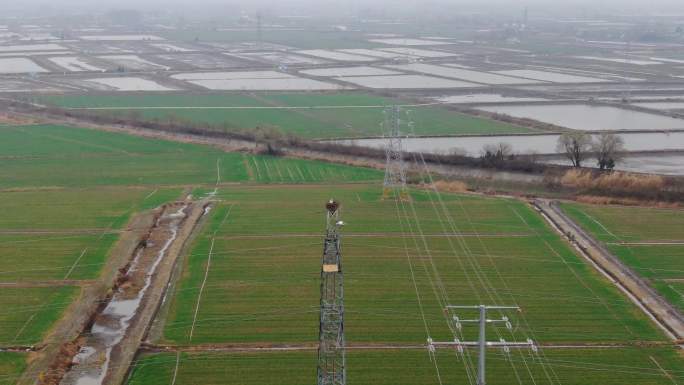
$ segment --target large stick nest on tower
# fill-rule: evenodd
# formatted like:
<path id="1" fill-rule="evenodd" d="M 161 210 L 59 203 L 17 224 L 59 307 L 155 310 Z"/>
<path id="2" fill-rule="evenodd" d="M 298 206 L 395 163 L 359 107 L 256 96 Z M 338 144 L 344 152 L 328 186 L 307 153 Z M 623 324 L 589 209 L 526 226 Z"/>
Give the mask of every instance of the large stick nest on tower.
<path id="1" fill-rule="evenodd" d="M 326 209 L 331 213 L 333 213 L 337 211 L 339 207 L 339 203 L 336 201 L 332 199 L 326 203 Z"/>

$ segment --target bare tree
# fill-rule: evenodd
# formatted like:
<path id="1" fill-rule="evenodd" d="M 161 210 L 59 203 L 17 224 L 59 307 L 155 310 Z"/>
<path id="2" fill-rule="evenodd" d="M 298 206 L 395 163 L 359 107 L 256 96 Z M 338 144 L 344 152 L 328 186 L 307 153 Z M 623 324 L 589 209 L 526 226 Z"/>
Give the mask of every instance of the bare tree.
<path id="1" fill-rule="evenodd" d="M 513 157 L 513 149 L 511 145 L 505 142 L 501 142 L 495 145 L 491 144 L 483 146 L 481 158 L 486 164 L 494 166 L 498 165 L 503 164 L 504 161 Z"/>
<path id="2" fill-rule="evenodd" d="M 582 162 L 586 159 L 590 152 L 592 147 L 592 139 L 589 134 L 582 132 L 573 132 L 571 133 L 564 133 L 559 137 L 557 145 L 557 151 L 566 155 L 566 156 L 571 162 L 574 167 L 582 167 Z"/>
<path id="3" fill-rule="evenodd" d="M 624 142 L 621 136 L 610 133 L 603 133 L 598 136 L 593 144 L 593 149 L 597 162 L 598 167 L 602 170 L 612 170 L 619 159 L 621 151 L 624 151 Z"/>

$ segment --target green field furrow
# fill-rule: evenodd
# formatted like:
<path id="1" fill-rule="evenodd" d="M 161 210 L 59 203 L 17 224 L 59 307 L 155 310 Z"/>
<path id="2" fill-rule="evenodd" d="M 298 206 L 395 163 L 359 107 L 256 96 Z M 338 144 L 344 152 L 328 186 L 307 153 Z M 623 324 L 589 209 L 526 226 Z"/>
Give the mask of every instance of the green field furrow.
<path id="1" fill-rule="evenodd" d="M 12 140 L 0 141 L 0 154 L 9 153 L 3 159 L 3 166 L 0 170 L 0 188 L 43 186 L 78 187 L 116 185 L 163 185 L 216 184 L 218 174 L 220 182 L 296 183 L 285 170 L 291 168 L 302 170 L 296 182 L 368 181 L 382 178 L 381 171 L 320 162 L 286 158 L 229 153 L 203 146 L 147 139 L 122 134 L 56 126 L 25 126 L 21 127 L 0 127 L 0 133 L 9 132 L 12 136 Z M 21 147 L 28 148 L 25 152 L 17 152 Z"/>
<path id="2" fill-rule="evenodd" d="M 3 287 L 0 291 L 0 346 L 23 346 L 36 344 L 40 342 L 53 323 L 58 319 L 74 298 L 78 292 L 78 288 L 70 287 L 38 288 L 11 288 Z"/>
<path id="3" fill-rule="evenodd" d="M 628 266 L 645 279 L 664 297 L 680 310 L 684 310 L 684 254 L 684 214 L 683 210 L 633 207 L 605 206 L 596 206 L 583 204 L 565 203 L 561 206 L 566 213 L 601 242 Z"/>
<path id="4" fill-rule="evenodd" d="M 4 352 L 0 352 L 0 385 L 10 385 L 14 384 L 19 376 L 26 368 L 26 354 L 22 353 Z"/>
<path id="5" fill-rule="evenodd" d="M 118 233 L 126 224 L 133 213 L 152 208 L 180 197 L 180 189 L 108 187 L 88 189 L 53 189 L 19 190 L 0 192 L 0 209 L 3 213 L 0 223 L 0 254 L 4 263 L 0 271 L 0 281 L 5 282 L 32 280 L 94 279 L 106 260 L 110 248 L 118 238 Z"/>
<path id="6" fill-rule="evenodd" d="M 640 311 L 582 260 L 525 204 L 512 200 L 415 192 L 413 202 L 399 205 L 392 201 L 379 201 L 379 187 L 349 186 L 333 190 L 329 187 L 301 187 L 271 189 L 240 187 L 224 189 L 216 196 L 226 201 L 213 211 L 211 219 L 191 251 L 166 323 L 165 340 L 179 344 L 244 343 L 314 343 L 317 337 L 320 255 L 323 212 L 322 203 L 332 196 L 342 201 L 345 222 L 343 246 L 348 341 L 359 343 L 423 343 L 426 337 L 421 305 L 432 337 L 451 338 L 442 312 L 445 301 L 471 305 L 479 303 L 516 303 L 523 308 L 522 318 L 516 326 L 515 337 L 533 336 L 545 342 L 617 342 L 662 340 L 663 336 Z M 416 282 L 421 301 L 420 306 L 412 280 Z"/>
<path id="7" fill-rule="evenodd" d="M 543 358 L 526 352 L 513 352 L 507 356 L 495 350 L 490 351 L 487 372 L 488 384 L 515 384 L 614 385 L 630 384 L 637 385 L 673 384 L 684 379 L 684 373 L 680 369 L 678 353 L 672 349 L 646 349 L 576 349 L 564 351 L 545 349 Z M 278 383 L 296 385 L 316 381 L 316 352 L 304 352 L 218 353 L 194 354 L 183 353 L 178 356 L 168 353 L 142 356 L 133 371 L 129 384 L 168 384 L 174 380 L 177 385 L 238 383 L 247 385 L 269 383 L 278 378 Z M 426 350 L 407 350 L 366 351 L 354 350 L 347 351 L 347 383 L 356 385 L 399 384 L 411 385 L 443 383 L 447 384 L 468 383 L 466 368 L 474 369 L 457 355 L 447 350 L 438 351 L 435 363 L 430 360 Z"/>
<path id="8" fill-rule="evenodd" d="M 544 347 L 542 356 L 527 350 L 513 350 L 509 356 L 493 348 L 488 353 L 489 384 L 653 385 L 680 383 L 684 378 L 681 356 L 659 329 L 626 297 L 582 259 L 524 200 L 412 189 L 410 201 L 382 200 L 381 170 L 248 153 L 227 153 L 211 147 L 142 138 L 117 133 L 49 125 L 0 126 L 0 259 L 0 347 L 39 345 L 85 286 L 97 277 L 119 236 L 135 214 L 190 194 L 194 199 L 211 198 L 211 207 L 185 249 L 169 294 L 152 327 L 152 342 L 196 349 L 194 353 L 141 353 L 132 367 L 128 384 L 300 384 L 315 381 L 320 299 L 320 270 L 326 200 L 334 198 L 342 202 L 342 239 L 348 384 L 406 384 L 465 383 L 473 374 L 473 350 L 464 359 L 453 350 L 439 349 L 433 361 L 424 347 L 427 338 L 443 341 L 454 340 L 452 315 L 444 312 L 445 305 L 520 305 L 521 312 L 491 312 L 490 317 L 510 316 L 511 329 L 491 323 L 486 330 L 491 340 L 534 341 Z M 569 204 L 563 208 L 676 305 L 683 306 L 681 211 L 611 208 Z M 354 108 L 341 110 L 308 108 L 291 110 L 184 110 L 196 121 L 209 118 L 231 130 L 273 124 L 304 136 L 376 135 L 382 109 Z M 389 99 L 355 93 L 323 94 L 306 93 L 171 95 L 55 97 L 49 100 L 71 106 L 224 106 L 365 106 L 388 103 Z M 498 132 L 517 128 L 461 115 L 438 107 L 425 107 L 413 113 L 422 133 Z M 0 352 L 0 385 L 13 384 L 31 359 L 31 354 Z M 477 329 L 467 324 L 459 338 L 476 339 Z M 288 347 L 304 350 L 290 351 L 249 350 L 256 347 Z M 141 111 L 167 118 L 168 110 Z M 201 350 L 239 347 L 240 352 Z M 464 310 L 460 318 L 475 317 Z"/>

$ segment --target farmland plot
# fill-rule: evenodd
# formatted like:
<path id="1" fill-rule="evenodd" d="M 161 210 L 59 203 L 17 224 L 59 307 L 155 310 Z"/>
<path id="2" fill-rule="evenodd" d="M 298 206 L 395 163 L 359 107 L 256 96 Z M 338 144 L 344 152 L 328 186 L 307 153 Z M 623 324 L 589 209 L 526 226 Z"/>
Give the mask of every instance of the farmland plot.
<path id="1" fill-rule="evenodd" d="M 0 316 L 0 346 L 29 346 L 39 343 L 51 326 L 61 315 L 64 309 L 70 304 L 78 290 L 74 287 L 65 287 L 21 288 L 9 288 L 3 287 L 0 291 L 0 304 L 3 310 Z"/>
<path id="2" fill-rule="evenodd" d="M 315 49 L 313 50 L 309 50 L 297 51 L 297 53 L 310 56 L 319 57 L 324 59 L 336 61 L 351 62 L 370 62 L 378 60 L 372 57 L 354 54 L 342 51 L 335 51 L 329 50 Z"/>
<path id="3" fill-rule="evenodd" d="M 247 182 L 292 183 L 335 181 L 365 181 L 381 179 L 383 173 L 374 170 L 320 162 L 306 162 L 295 159 L 229 153 L 199 145 L 140 138 L 122 134 L 59 126 L 32 126 L 14 127 L 0 127 L 4 140 L 0 142 L 0 151 L 7 156 L 0 171 L 0 188 L 41 186 L 84 187 L 117 185 L 158 186 L 207 184 L 213 186 L 218 182 Z M 293 174 L 298 167 L 303 173 Z"/>
<path id="4" fill-rule="evenodd" d="M 682 377 L 680 359 L 676 351 L 666 348 L 654 349 L 614 349 L 602 350 L 580 349 L 568 351 L 548 351 L 544 360 L 537 360 L 532 354 L 511 352 L 510 358 L 495 351 L 490 352 L 487 365 L 488 383 L 496 385 L 509 385 L 517 376 L 524 385 L 561 383 L 567 385 L 622 385 L 626 383 L 637 385 L 663 385 L 681 381 Z M 174 380 L 177 385 L 203 384 L 214 385 L 229 383 L 258 385 L 277 382 L 286 385 L 298 385 L 314 381 L 316 377 L 316 351 L 300 352 L 226 353 L 180 354 L 177 361 L 176 354 L 168 353 L 143 355 L 134 369 L 128 385 L 166 385 Z M 349 384 L 406 385 L 425 385 L 439 383 L 440 379 L 445 384 L 463 383 L 468 377 L 463 360 L 450 351 L 438 351 L 435 364 L 424 349 L 408 350 L 352 350 L 347 353 L 347 376 Z"/>
<path id="5" fill-rule="evenodd" d="M 161 65 L 144 59 L 136 55 L 104 55 L 102 56 L 98 56 L 98 58 L 109 61 L 128 70 L 139 71 L 168 70 L 170 68 L 167 66 Z"/>
<path id="6" fill-rule="evenodd" d="M 26 364 L 26 354 L 22 353 L 18 353 L 0 352 L 0 385 L 10 385 L 14 384 L 19 375 L 25 370 Z"/>
<path id="7" fill-rule="evenodd" d="M 423 344 L 426 337 L 421 310 L 433 338 L 450 339 L 450 334 L 438 299 L 433 295 L 434 285 L 442 286 L 450 300 L 471 305 L 478 301 L 518 303 L 523 309 L 524 319 L 515 331 L 517 339 L 533 334 L 541 343 L 626 343 L 630 341 L 659 341 L 664 338 L 642 313 L 572 252 L 531 209 L 515 201 L 443 195 L 450 218 L 461 218 L 457 235 L 446 236 L 450 230 L 445 212 L 434 213 L 435 196 L 417 192 L 411 207 L 398 207 L 391 201 L 380 202 L 379 188 L 363 186 L 336 187 L 283 188 L 276 191 L 252 188 L 226 188 L 217 196 L 226 201 L 213 211 L 212 218 L 187 258 L 185 270 L 170 309 L 164 340 L 176 344 L 238 343 L 248 345 L 314 343 L 317 335 L 322 204 L 332 195 L 344 202 L 344 266 L 346 281 L 347 340 L 352 344 Z M 498 292 L 470 280 L 473 274 L 497 286 Z M 418 305 L 410 265 L 422 301 Z M 407 248 L 413 256 L 407 260 Z"/>
<path id="8" fill-rule="evenodd" d="M 283 131 L 307 138 L 364 137 L 382 135 L 381 124 L 384 119 L 383 108 L 391 104 L 406 104 L 400 100 L 373 96 L 361 93 L 297 93 L 291 92 L 252 95 L 236 94 L 194 94 L 190 96 L 181 94 L 108 96 L 57 96 L 40 98 L 40 101 L 69 108 L 80 108 L 83 112 L 121 116 L 132 115 L 139 119 L 163 121 L 167 119 L 195 124 L 207 124 L 230 131 L 259 127 L 277 127 Z M 518 133 L 529 132 L 529 129 L 491 120 L 465 115 L 437 106 L 409 106 L 404 109 L 411 110 L 415 135 L 440 135 Z M 372 79 L 385 76 L 367 76 Z"/>
<path id="9" fill-rule="evenodd" d="M 163 55 L 158 55 L 158 57 L 171 62 L 176 61 L 185 64 L 185 65 L 201 69 L 228 68 L 237 67 L 244 65 L 227 57 L 219 57 L 205 54 L 201 54 L 185 54 Z"/>
<path id="10" fill-rule="evenodd" d="M 273 71 L 255 71 L 251 72 L 220 72 L 188 73 L 173 75 L 172 77 L 177 79 L 184 80 L 211 90 L 319 90 L 333 90 L 342 88 L 341 86 L 334 84 L 298 77 L 285 73 Z"/>
<path id="11" fill-rule="evenodd" d="M 40 280 L 91 279 L 96 277 L 106 259 L 109 249 L 118 237 L 119 230 L 125 225 L 131 214 L 137 211 L 153 207 L 181 196 L 179 189 L 134 188 L 107 188 L 66 190 L 62 189 L 13 192 L 0 192 L 0 208 L 5 213 L 0 223 L 0 252 L 3 257 L 4 264 L 0 273 L 0 282 L 10 282 Z"/>
<path id="12" fill-rule="evenodd" d="M 382 51 L 397 55 L 401 55 L 403 57 L 409 56 L 410 57 L 435 58 L 441 58 L 458 56 L 460 55 L 450 52 L 429 50 L 403 47 L 404 48 L 386 48 L 380 50 Z"/>
<path id="13" fill-rule="evenodd" d="M 392 75 L 388 76 L 352 76 L 335 78 L 339 80 L 364 87 L 376 89 L 436 89 L 463 88 L 481 87 L 480 85 L 463 81 L 438 78 L 430 76 L 418 75 Z M 403 68 L 395 68 L 400 70 Z"/>
<path id="14" fill-rule="evenodd" d="M 173 91 L 174 89 L 164 86 L 154 81 L 138 77 L 111 77 L 107 78 L 97 78 L 84 80 L 88 83 L 94 83 L 100 86 L 103 86 L 110 90 L 123 91 Z"/>
<path id="15" fill-rule="evenodd" d="M 478 83 L 498 85 L 508 85 L 534 83 L 538 83 L 540 81 L 511 77 L 498 74 L 463 69 L 452 67 L 446 67 L 429 64 L 417 63 L 410 64 L 392 65 L 386 67 L 406 71 L 412 71 L 449 78 L 465 80 Z"/>
<path id="16" fill-rule="evenodd" d="M 0 273 L 0 341 L 0 384 L 13 384 L 26 366 L 27 355 L 1 351 L 9 346 L 21 349 L 34 345 L 39 345 L 85 287 L 96 280 L 120 233 L 131 229 L 125 227 L 130 217 L 135 213 L 152 208 L 181 196 L 180 184 L 198 186 L 205 184 L 213 186 L 223 182 L 287 183 L 322 182 L 333 180 L 377 180 L 383 176 L 379 171 L 291 159 L 226 153 L 200 146 L 138 138 L 126 135 L 57 126 L 3 126 L 0 130 L 3 137 L 0 147 L 3 161 L 0 196 L 0 254 L 4 263 Z M 164 173 L 173 162 L 190 163 L 187 174 Z M 168 188 L 157 184 L 174 184 Z M 25 373 L 30 379 L 37 374 Z"/>
<path id="17" fill-rule="evenodd" d="M 644 278 L 676 307 L 684 311 L 684 248 L 684 237 L 681 231 L 684 227 L 684 211 L 673 209 L 666 209 L 581 205 L 577 204 L 562 204 L 563 210 L 601 242 L 627 265 Z"/>
<path id="18" fill-rule="evenodd" d="M 105 71 L 105 69 L 95 66 L 89 63 L 85 58 L 73 56 L 62 56 L 60 57 L 53 57 L 49 58 L 49 60 L 68 71 L 76 72 L 87 71 L 97 71 L 101 72 Z"/>
<path id="19" fill-rule="evenodd" d="M 0 74 L 32 73 L 37 73 L 50 72 L 37 64 L 31 60 L 26 58 L 0 58 Z"/>

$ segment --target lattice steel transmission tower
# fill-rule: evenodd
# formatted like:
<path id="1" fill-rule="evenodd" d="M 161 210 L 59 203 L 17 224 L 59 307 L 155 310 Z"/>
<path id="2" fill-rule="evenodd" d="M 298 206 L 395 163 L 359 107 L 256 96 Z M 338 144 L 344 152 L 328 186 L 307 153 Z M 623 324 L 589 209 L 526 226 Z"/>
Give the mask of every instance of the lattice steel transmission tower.
<path id="1" fill-rule="evenodd" d="M 385 109 L 384 135 L 387 140 L 386 151 L 386 167 L 383 188 L 383 199 L 394 197 L 404 200 L 408 200 L 408 193 L 406 189 L 406 171 L 404 161 L 404 154 L 403 145 L 400 128 L 401 128 L 400 108 L 396 105 Z"/>
<path id="2" fill-rule="evenodd" d="M 476 319 L 462 319 L 456 315 L 453 316 L 454 325 L 458 331 L 461 329 L 463 323 L 477 323 L 479 326 L 479 336 L 478 341 L 461 341 L 457 338 L 452 342 L 435 342 L 428 338 L 428 348 L 433 352 L 437 346 L 447 346 L 454 347 L 461 353 L 465 347 L 477 347 L 479 353 L 478 360 L 477 385 L 486 385 L 486 377 L 485 373 L 486 359 L 486 351 L 488 347 L 501 347 L 507 355 L 512 347 L 523 348 L 527 347 L 536 352 L 537 348 L 533 341 L 529 339 L 524 342 L 508 342 L 502 339 L 498 341 L 487 341 L 486 336 L 486 324 L 504 323 L 507 329 L 512 330 L 511 324 L 506 316 L 499 319 L 487 319 L 487 310 L 521 310 L 516 306 L 497 306 L 479 305 L 477 306 L 447 306 L 445 310 L 450 311 L 455 309 L 468 310 L 477 310 L 480 316 Z"/>
<path id="3" fill-rule="evenodd" d="M 326 205 L 326 230 L 322 260 L 319 339 L 318 360 L 318 367 L 317 371 L 318 385 L 346 385 L 344 321 L 344 302 L 343 273 L 341 263 L 340 236 L 340 228 L 344 225 L 340 218 L 340 210 L 338 201 L 330 200 Z"/>

